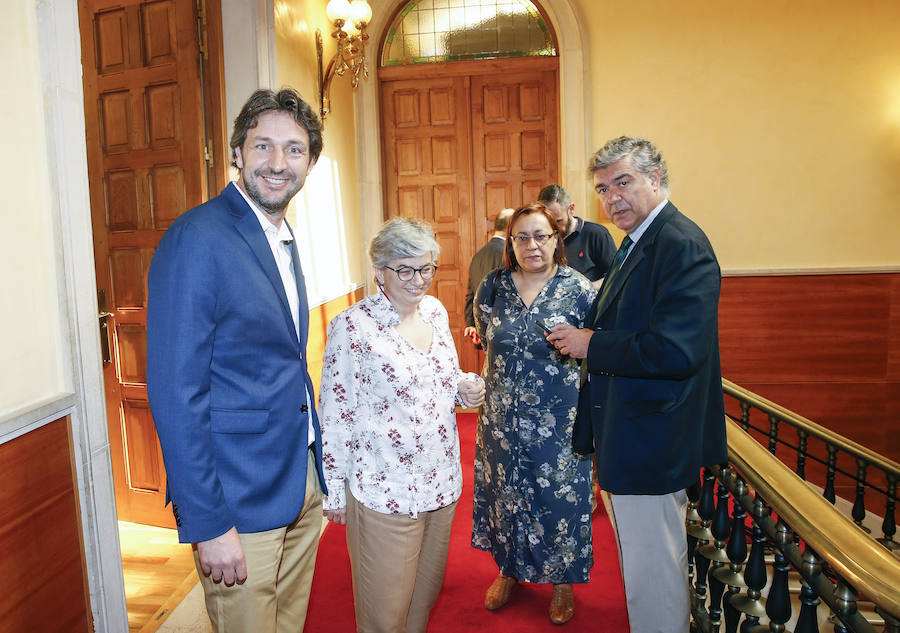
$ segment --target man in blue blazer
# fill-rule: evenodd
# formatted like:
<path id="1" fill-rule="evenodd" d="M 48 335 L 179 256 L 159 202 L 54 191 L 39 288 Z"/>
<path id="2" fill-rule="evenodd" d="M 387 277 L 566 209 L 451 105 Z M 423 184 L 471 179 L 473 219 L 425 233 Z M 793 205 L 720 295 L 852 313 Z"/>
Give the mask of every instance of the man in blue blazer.
<path id="1" fill-rule="evenodd" d="M 308 308 L 302 271 L 293 234 L 284 218 L 288 204 L 303 185 L 322 148 L 322 127 L 316 113 L 292 90 L 254 92 L 237 117 L 230 145 L 239 177 L 217 197 L 181 215 L 165 233 L 154 255 L 149 272 L 147 380 L 150 404 L 162 448 L 171 500 L 181 542 L 192 542 L 210 617 L 215 632 L 283 633 L 303 630 L 322 517 L 321 439 L 307 367 Z"/>
<path id="2" fill-rule="evenodd" d="M 727 458 L 717 319 L 721 275 L 715 254 L 703 231 L 668 202 L 668 171 L 662 155 L 648 140 L 619 136 L 590 157 L 589 172 L 611 222 L 627 233 L 588 317 L 589 329 L 557 328 L 547 338 L 564 354 L 585 359 L 587 383 L 582 386 L 573 448 L 584 455 L 595 448 L 599 485 L 610 494 L 631 629 L 635 633 L 688 633 L 690 613 L 685 525 L 686 487 L 698 480 L 700 466 L 727 462 Z"/>

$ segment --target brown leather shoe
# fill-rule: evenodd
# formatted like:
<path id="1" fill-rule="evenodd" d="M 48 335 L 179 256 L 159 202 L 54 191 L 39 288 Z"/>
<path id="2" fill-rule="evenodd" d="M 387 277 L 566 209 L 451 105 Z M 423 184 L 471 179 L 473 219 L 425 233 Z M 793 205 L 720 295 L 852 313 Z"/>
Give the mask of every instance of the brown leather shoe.
<path id="1" fill-rule="evenodd" d="M 550 620 L 555 624 L 559 625 L 564 624 L 570 620 L 574 614 L 574 598 L 572 584 L 564 583 L 566 584 L 554 584 L 549 611 Z"/>
<path id="2" fill-rule="evenodd" d="M 516 577 L 501 575 L 496 578 L 488 589 L 485 596 L 485 608 L 488 610 L 495 610 L 501 608 L 508 602 L 512 589 L 517 583 Z"/>

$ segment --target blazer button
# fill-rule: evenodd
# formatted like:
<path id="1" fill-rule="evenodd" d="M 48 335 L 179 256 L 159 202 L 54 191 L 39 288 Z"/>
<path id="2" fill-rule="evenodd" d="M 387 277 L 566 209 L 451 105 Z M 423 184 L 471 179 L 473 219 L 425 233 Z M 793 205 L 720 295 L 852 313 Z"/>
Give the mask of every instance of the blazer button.
<path id="1" fill-rule="evenodd" d="M 300 410 L 300 412 L 305 414 L 306 413 L 308 412 L 308 406 L 304 404 L 305 405 L 301 405 Z"/>

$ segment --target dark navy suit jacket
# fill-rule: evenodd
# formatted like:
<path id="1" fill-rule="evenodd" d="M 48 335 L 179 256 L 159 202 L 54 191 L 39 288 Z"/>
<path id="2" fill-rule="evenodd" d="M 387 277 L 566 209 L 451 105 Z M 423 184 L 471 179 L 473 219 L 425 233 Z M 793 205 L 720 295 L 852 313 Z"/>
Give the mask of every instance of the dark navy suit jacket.
<path id="1" fill-rule="evenodd" d="M 239 532 L 256 532 L 285 526 L 297 517 L 303 505 L 307 468 L 309 424 L 315 428 L 315 451 L 321 486 L 321 435 L 312 400 L 307 408 L 306 392 L 313 393 L 306 362 L 308 311 L 304 281 L 296 248 L 292 250 L 300 303 L 300 335 L 298 340 L 278 268 L 257 217 L 232 182 L 219 196 L 181 215 L 166 232 L 156 250 L 149 270 L 147 377 L 150 405 L 161 443 L 168 481 L 168 496 L 172 501 L 181 542 L 197 542 L 214 538 L 235 526 Z"/>
<path id="2" fill-rule="evenodd" d="M 614 494 L 664 494 L 685 488 L 698 480 L 700 466 L 727 462 L 727 458 L 717 319 L 721 274 L 713 249 L 701 229 L 669 203 L 664 207 L 632 249 L 619 272 L 612 277 L 610 290 L 601 307 L 594 303 L 586 323 L 596 322 L 586 358 L 590 381 L 582 388 L 573 447 L 580 453 L 590 452 L 593 439 L 600 487 Z"/>

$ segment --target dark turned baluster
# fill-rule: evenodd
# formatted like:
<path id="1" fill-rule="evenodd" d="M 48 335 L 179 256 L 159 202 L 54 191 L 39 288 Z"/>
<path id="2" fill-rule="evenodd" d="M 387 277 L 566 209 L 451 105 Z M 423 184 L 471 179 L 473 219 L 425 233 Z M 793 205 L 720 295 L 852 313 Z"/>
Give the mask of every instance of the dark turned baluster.
<path id="1" fill-rule="evenodd" d="M 741 410 L 741 426 L 743 430 L 749 432 L 750 407 L 749 403 L 742 401 L 740 402 Z"/>
<path id="2" fill-rule="evenodd" d="M 696 547 L 698 539 L 695 533 L 697 526 L 701 526 L 702 519 L 697 510 L 699 502 L 701 490 L 701 481 L 703 480 L 698 478 L 698 481 L 687 488 L 686 492 L 688 499 L 686 515 L 687 549 L 688 555 L 688 572 L 689 584 L 693 586 L 694 570 L 694 551 Z"/>
<path id="3" fill-rule="evenodd" d="M 828 453 L 826 483 L 823 494 L 824 498 L 834 505 L 836 497 L 834 484 L 835 480 L 836 465 L 837 451 L 837 447 L 831 444 L 827 444 L 826 447 Z"/>
<path id="4" fill-rule="evenodd" d="M 796 472 L 799 477 L 805 481 L 806 480 L 805 471 L 805 466 L 807 454 L 808 440 L 808 433 L 801 429 L 797 429 L 798 437 L 798 444 L 797 465 Z"/>
<path id="5" fill-rule="evenodd" d="M 773 577 L 766 601 L 766 613 L 770 619 L 769 630 L 774 633 L 782 633 L 785 629 L 785 624 L 791 617 L 791 608 L 788 584 L 788 572 L 790 567 L 782 553 L 776 549 L 773 567 Z"/>
<path id="6" fill-rule="evenodd" d="M 900 621 L 885 611 L 876 607 L 875 611 L 884 619 L 885 624 L 884 633 L 900 633 Z"/>
<path id="7" fill-rule="evenodd" d="M 820 602 L 815 593 L 805 581 L 803 581 L 799 599 L 802 605 L 800 611 L 794 633 L 819 633 L 817 614 L 817 609 Z"/>
<path id="8" fill-rule="evenodd" d="M 850 629 L 845 624 L 847 618 L 857 612 L 858 593 L 851 587 L 838 578 L 838 583 L 834 591 L 834 596 L 836 600 L 835 619 L 834 625 L 835 633 L 849 633 Z"/>
<path id="9" fill-rule="evenodd" d="M 763 501 L 759 504 L 754 504 L 754 524 L 751 551 L 744 572 L 744 580 L 747 587 L 747 594 L 735 596 L 731 599 L 731 603 L 737 610 L 746 615 L 740 630 L 745 633 L 754 627 L 765 613 L 764 604 L 765 600 L 760 593 L 766 584 L 767 578 L 764 556 L 764 545 L 766 538 L 763 531 L 758 522 L 761 517 L 768 513 Z M 760 501 L 758 495 L 756 501 Z"/>
<path id="10" fill-rule="evenodd" d="M 800 596 L 801 607 L 794 633 L 819 633 L 817 611 L 820 601 L 815 592 L 806 581 L 801 579 L 802 585 Z M 823 570 L 823 561 L 807 546 L 801 558 L 801 575 L 813 577 L 818 576 Z"/>
<path id="11" fill-rule="evenodd" d="M 768 437 L 768 449 L 771 454 L 775 455 L 776 453 L 779 419 L 773 415 L 768 415 L 770 426 Z"/>
<path id="12" fill-rule="evenodd" d="M 703 484 L 698 508 L 698 512 L 702 521 L 700 530 L 695 533 L 701 546 L 707 544 L 714 538 L 710 530 L 710 526 L 715 512 L 715 475 L 711 469 L 705 468 L 703 474 Z M 699 553 L 699 546 L 694 553 L 695 575 L 695 594 L 697 598 L 698 606 L 705 604 L 707 589 L 707 573 L 710 561 Z"/>
<path id="13" fill-rule="evenodd" d="M 710 594 L 709 616 L 714 630 L 718 630 L 722 614 L 721 601 L 725 586 L 715 575 L 729 560 L 725 550 L 726 541 L 730 533 L 730 523 L 728 512 L 729 492 L 724 482 L 720 479 L 717 491 L 718 502 L 711 527 L 714 542 L 701 546 L 698 551 L 700 555 L 710 560 L 713 567 L 708 573 L 708 583 Z M 728 466 L 721 470 L 719 475 L 722 480 L 728 476 Z"/>
<path id="14" fill-rule="evenodd" d="M 748 552 L 746 541 L 746 528 L 745 521 L 747 514 L 742 505 L 735 500 L 733 511 L 733 518 L 731 532 L 726 549 L 730 564 L 728 568 L 723 567 L 714 572 L 715 577 L 729 588 L 722 599 L 726 633 L 732 633 L 736 631 L 740 616 L 740 612 L 731 604 L 732 597 L 739 595 L 740 590 L 745 587 L 741 571 Z M 742 497 L 746 491 L 746 485 L 742 479 L 736 479 L 736 498 Z M 763 505 L 757 500 L 755 504 Z M 764 512 L 762 506 L 759 511 Z"/>
<path id="15" fill-rule="evenodd" d="M 887 482 L 887 491 L 885 515 L 882 526 L 883 537 L 878 540 L 891 551 L 898 549 L 898 544 L 892 539 L 896 532 L 895 511 L 895 507 L 897 487 L 897 480 L 895 476 L 890 473 L 886 474 Z"/>
<path id="16" fill-rule="evenodd" d="M 864 503 L 867 464 L 862 458 L 857 458 L 857 476 L 856 493 L 851 515 L 856 525 L 860 526 L 864 531 L 869 532 L 867 528 L 862 527 L 862 523 L 866 516 L 865 501 Z"/>

